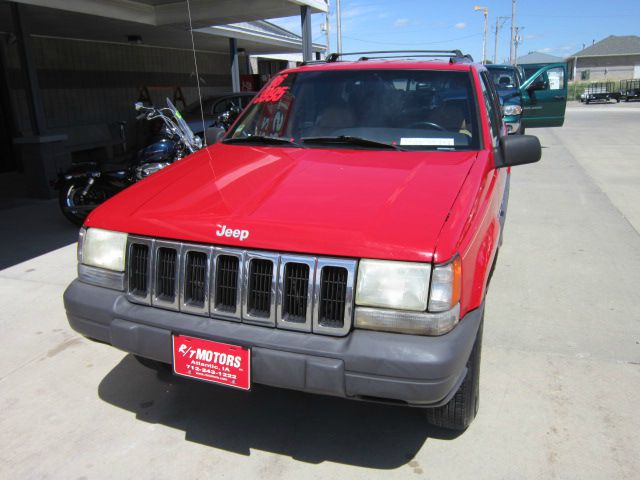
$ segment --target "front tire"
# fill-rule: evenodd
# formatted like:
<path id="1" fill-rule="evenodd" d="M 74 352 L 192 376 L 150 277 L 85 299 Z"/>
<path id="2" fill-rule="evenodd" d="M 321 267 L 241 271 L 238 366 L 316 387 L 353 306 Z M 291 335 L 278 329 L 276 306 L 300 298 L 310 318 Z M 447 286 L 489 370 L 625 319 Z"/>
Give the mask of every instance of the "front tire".
<path id="1" fill-rule="evenodd" d="M 451 400 L 445 405 L 427 410 L 426 413 L 428 423 L 434 426 L 457 431 L 463 431 L 471 424 L 477 413 L 479 405 L 479 383 L 481 356 L 483 325 L 483 320 L 482 318 L 473 348 L 467 363 L 467 373 L 460 387 Z"/>
<path id="2" fill-rule="evenodd" d="M 93 185 L 86 196 L 82 196 L 82 192 L 86 186 L 88 180 L 84 179 L 78 179 L 65 181 L 60 187 L 58 194 L 58 200 L 59 206 L 64 216 L 71 222 L 80 228 L 83 225 L 84 221 L 92 209 L 108 199 L 110 195 L 99 185 Z"/>

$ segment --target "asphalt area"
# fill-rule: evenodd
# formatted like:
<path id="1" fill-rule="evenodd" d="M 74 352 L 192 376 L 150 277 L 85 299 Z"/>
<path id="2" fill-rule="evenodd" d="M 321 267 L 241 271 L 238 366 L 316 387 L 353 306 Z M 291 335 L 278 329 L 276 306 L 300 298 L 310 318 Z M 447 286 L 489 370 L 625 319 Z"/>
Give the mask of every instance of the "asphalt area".
<path id="1" fill-rule="evenodd" d="M 4 264 L 15 264 L 0 271 L 0 411 L 0 479 L 60 478 L 69 479 L 116 478 L 164 479 L 205 478 L 317 479 L 321 478 L 554 479 L 636 479 L 640 470 L 640 293 L 640 103 L 574 105 L 569 106 L 564 128 L 534 130 L 544 147 L 541 163 L 514 168 L 504 244 L 487 299 L 479 416 L 464 434 L 454 435 L 426 426 L 419 410 L 375 405 L 258 386 L 249 394 L 158 374 L 138 364 L 130 355 L 80 337 L 67 326 L 61 292 L 75 276 L 75 244 L 68 244 L 75 233 L 50 202 L 34 202 L 0 210 Z M 24 247 L 40 255 L 43 244 L 51 251 L 24 261 Z"/>

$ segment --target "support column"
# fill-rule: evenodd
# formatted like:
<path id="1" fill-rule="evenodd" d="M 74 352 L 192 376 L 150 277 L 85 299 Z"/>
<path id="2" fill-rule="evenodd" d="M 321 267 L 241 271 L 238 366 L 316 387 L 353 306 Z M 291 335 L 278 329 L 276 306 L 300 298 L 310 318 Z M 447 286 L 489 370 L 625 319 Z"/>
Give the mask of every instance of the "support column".
<path id="1" fill-rule="evenodd" d="M 45 133 L 46 129 L 45 117 L 36 70 L 33 60 L 31 50 L 31 40 L 25 25 L 22 5 L 12 2 L 11 7 L 12 16 L 22 71 L 24 75 L 26 98 L 30 115 L 30 119 L 33 135 L 41 135 Z"/>
<path id="2" fill-rule="evenodd" d="M 240 78 L 238 57 L 237 38 L 229 38 L 230 58 L 231 71 L 232 91 L 235 92 L 240 92 Z"/>
<path id="3" fill-rule="evenodd" d="M 303 61 L 307 62 L 313 60 L 312 45 L 312 36 L 311 13 L 311 9 L 307 6 L 301 6 L 301 15 L 302 37 L 302 45 Z"/>
<path id="4" fill-rule="evenodd" d="M 11 3 L 11 11 L 21 67 L 24 77 L 24 84 L 31 125 L 32 136 L 14 138 L 13 142 L 19 152 L 22 168 L 25 178 L 28 194 L 33 197 L 42 198 L 51 198 L 57 195 L 50 183 L 56 179 L 58 171 L 65 170 L 71 163 L 71 157 L 66 147 L 67 135 L 47 135 L 44 111 L 36 70 L 32 55 L 31 41 L 25 20 L 25 12 L 23 6 L 15 3 Z"/>

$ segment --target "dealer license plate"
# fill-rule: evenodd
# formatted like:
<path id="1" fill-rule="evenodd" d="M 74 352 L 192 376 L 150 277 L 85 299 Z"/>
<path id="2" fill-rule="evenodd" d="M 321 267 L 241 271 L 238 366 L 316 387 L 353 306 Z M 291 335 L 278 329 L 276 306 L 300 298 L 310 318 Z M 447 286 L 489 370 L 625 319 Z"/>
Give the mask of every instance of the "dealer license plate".
<path id="1" fill-rule="evenodd" d="M 238 346 L 201 339 L 180 335 L 173 335 L 173 364 L 174 372 L 179 375 L 233 387 L 245 390 L 250 390 L 250 349 Z"/>

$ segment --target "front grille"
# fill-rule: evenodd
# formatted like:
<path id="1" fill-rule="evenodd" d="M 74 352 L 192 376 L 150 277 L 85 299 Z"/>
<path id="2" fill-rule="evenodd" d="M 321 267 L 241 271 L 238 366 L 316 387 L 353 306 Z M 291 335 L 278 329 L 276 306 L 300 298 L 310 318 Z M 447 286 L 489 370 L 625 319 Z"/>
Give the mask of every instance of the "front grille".
<path id="1" fill-rule="evenodd" d="M 186 255 L 184 289 L 184 298 L 185 302 L 195 306 L 204 306 L 206 297 L 206 277 L 208 273 L 207 268 L 208 259 L 206 254 L 202 252 L 190 251 Z"/>
<path id="2" fill-rule="evenodd" d="M 352 318 L 353 286 L 357 261 L 331 258 L 261 252 L 150 239 L 143 237 L 129 236 L 127 252 L 127 296 L 132 302 L 194 314 L 292 330 L 333 335 L 346 335 L 351 328 Z"/>
<path id="3" fill-rule="evenodd" d="M 344 312 L 346 299 L 347 281 L 347 269 L 340 267 L 325 267 L 321 275 L 320 292 L 319 321 L 320 325 L 332 328 L 341 328 L 344 324 Z"/>
<path id="4" fill-rule="evenodd" d="M 157 250 L 156 283 L 156 288 L 155 295 L 160 301 L 171 302 L 175 301 L 176 271 L 176 265 L 177 253 L 175 249 L 162 247 Z"/>
<path id="5" fill-rule="evenodd" d="M 215 283 L 215 307 L 217 310 L 224 311 L 231 313 L 236 313 L 238 294 L 239 258 L 235 256 L 227 255 L 219 255 L 217 258 L 217 265 Z"/>
<path id="6" fill-rule="evenodd" d="M 309 282 L 309 265 L 298 263 L 288 263 L 284 269 L 284 278 L 282 308 L 283 314 L 288 322 L 295 322 L 302 323 L 306 321 L 307 305 L 307 301 Z"/>
<path id="7" fill-rule="evenodd" d="M 130 251 L 129 291 L 134 295 L 144 297 L 149 293 L 148 286 L 148 273 L 149 251 L 148 245 L 138 244 L 132 244 Z"/>

